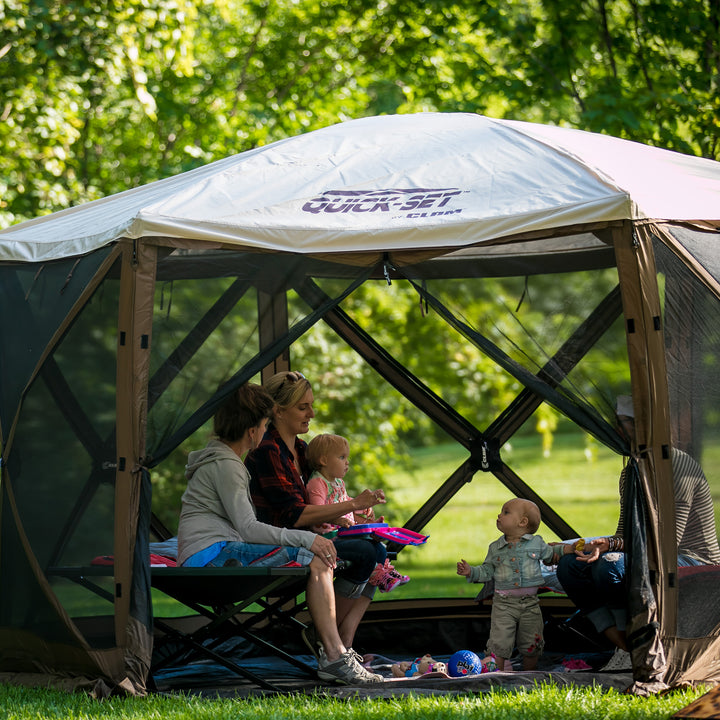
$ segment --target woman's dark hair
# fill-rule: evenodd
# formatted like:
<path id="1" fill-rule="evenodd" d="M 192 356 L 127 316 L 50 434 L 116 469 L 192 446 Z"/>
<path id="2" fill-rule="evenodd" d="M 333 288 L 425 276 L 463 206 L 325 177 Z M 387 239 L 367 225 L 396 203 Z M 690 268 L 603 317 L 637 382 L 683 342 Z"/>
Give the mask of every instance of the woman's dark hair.
<path id="1" fill-rule="evenodd" d="M 215 435 L 220 439 L 230 442 L 234 442 L 242 438 L 247 430 L 258 425 L 264 418 L 270 418 L 275 404 L 272 398 L 264 388 L 256 384 L 247 383 L 238 388 L 218 410 L 214 416 L 213 427 Z"/>

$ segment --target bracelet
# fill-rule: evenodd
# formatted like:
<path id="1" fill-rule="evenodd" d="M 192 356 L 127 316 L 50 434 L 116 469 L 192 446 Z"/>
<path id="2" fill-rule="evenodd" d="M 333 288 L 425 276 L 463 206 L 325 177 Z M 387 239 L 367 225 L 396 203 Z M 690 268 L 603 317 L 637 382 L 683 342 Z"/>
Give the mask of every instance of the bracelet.
<path id="1" fill-rule="evenodd" d="M 624 538 L 616 536 L 606 538 L 608 542 L 608 552 L 620 551 L 624 551 Z"/>

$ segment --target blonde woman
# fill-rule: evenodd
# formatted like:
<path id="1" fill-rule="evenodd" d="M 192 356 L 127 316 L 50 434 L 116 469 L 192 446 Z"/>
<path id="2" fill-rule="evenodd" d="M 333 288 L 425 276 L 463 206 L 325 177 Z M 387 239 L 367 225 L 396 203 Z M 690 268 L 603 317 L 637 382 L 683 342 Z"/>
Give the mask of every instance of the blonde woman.
<path id="1" fill-rule="evenodd" d="M 275 374 L 264 385 L 276 404 L 268 429 L 258 447 L 249 454 L 247 464 L 252 478 L 251 485 L 253 499 L 260 519 L 270 524 L 286 528 L 310 528 L 335 521 L 344 514 L 363 510 L 385 502 L 385 495 L 381 489 L 365 490 L 353 499 L 331 505 L 312 505 L 308 503 L 305 487 L 311 473 L 306 460 L 306 442 L 298 436 L 308 432 L 310 424 L 315 415 L 313 408 L 314 398 L 312 386 L 302 373 L 290 371 Z M 361 539 L 343 539 L 335 539 L 334 546 L 339 557 L 349 562 L 349 567 L 338 573 L 334 585 L 338 630 L 343 644 L 351 649 L 357 628 L 377 588 L 367 582 L 378 561 L 375 546 Z M 321 639 L 305 634 L 305 641 L 321 662 L 328 651 Z"/>

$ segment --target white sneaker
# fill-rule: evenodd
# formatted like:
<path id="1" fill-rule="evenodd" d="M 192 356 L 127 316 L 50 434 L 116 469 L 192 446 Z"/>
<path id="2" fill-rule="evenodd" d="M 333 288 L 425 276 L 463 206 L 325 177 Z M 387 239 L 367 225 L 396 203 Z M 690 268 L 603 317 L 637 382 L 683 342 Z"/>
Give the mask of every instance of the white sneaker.
<path id="1" fill-rule="evenodd" d="M 617 648 L 608 662 L 598 670 L 601 672 L 615 672 L 632 671 L 632 666 L 631 657 L 630 653 L 624 650 Z"/>
<path id="2" fill-rule="evenodd" d="M 350 685 L 384 682 L 384 678 L 380 675 L 371 672 L 362 666 L 358 660 L 358 656 L 351 647 L 344 652 L 338 660 L 332 662 L 328 661 L 323 647 L 319 645 L 318 677 L 323 680 L 332 680 Z"/>

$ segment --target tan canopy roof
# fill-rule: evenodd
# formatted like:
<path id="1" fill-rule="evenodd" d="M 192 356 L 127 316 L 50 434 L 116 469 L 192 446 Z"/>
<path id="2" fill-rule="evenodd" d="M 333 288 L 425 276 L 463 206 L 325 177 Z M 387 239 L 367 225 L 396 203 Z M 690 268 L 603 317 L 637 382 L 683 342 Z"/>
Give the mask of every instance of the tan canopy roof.
<path id="1" fill-rule="evenodd" d="M 0 261 L 38 261 L 83 254 L 123 237 L 190 238 L 267 250 L 318 254 L 402 250 L 445 250 L 555 228 L 626 219 L 720 220 L 720 164 L 603 135 L 562 128 L 462 114 L 428 113 L 356 119 L 245 152 L 179 175 L 11 227 L 0 234 Z"/>

